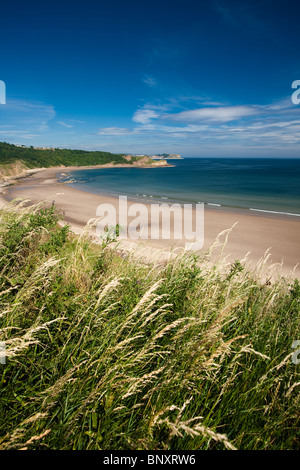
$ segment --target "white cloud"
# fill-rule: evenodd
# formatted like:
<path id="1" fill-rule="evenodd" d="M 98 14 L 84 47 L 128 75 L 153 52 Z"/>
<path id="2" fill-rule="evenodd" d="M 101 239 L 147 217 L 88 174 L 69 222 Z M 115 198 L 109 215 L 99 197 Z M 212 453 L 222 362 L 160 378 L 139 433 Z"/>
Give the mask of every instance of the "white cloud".
<path id="1" fill-rule="evenodd" d="M 116 135 L 114 136 L 121 135 L 125 135 L 133 133 L 129 129 L 116 127 L 108 127 L 106 128 L 102 128 L 98 130 L 97 134 L 100 135 Z"/>
<path id="2" fill-rule="evenodd" d="M 183 154 L 191 148 L 198 149 L 217 155 L 223 154 L 230 149 L 244 149 L 244 153 L 261 151 L 261 156 L 266 152 L 282 152 L 285 148 L 292 153 L 300 142 L 299 129 L 299 110 L 292 106 L 287 99 L 265 105 L 252 104 L 248 105 L 231 105 L 215 101 L 197 97 L 197 101 L 189 97 L 190 106 L 187 110 L 187 99 L 181 99 L 177 98 L 163 103 L 148 103 L 137 109 L 132 118 L 134 124 L 131 128 L 113 127 L 99 129 L 98 134 L 110 138 L 110 145 L 118 145 L 132 153 L 140 145 L 138 152 L 142 153 L 141 147 L 145 153 L 159 151 L 182 152 Z M 131 151 L 128 146 L 132 146 Z"/>
<path id="3" fill-rule="evenodd" d="M 145 76 L 147 77 L 143 78 L 143 82 L 150 87 L 155 87 L 157 84 L 156 80 L 153 77 L 149 76 Z"/>
<path id="4" fill-rule="evenodd" d="M 38 102 L 31 102 L 24 100 L 7 99 L 6 107 L 1 108 L 2 113 L 1 113 L 4 117 L 7 116 L 9 117 L 13 115 L 15 119 L 20 119 L 24 118 L 34 120 L 44 121 L 48 121 L 54 118 L 56 114 L 55 110 L 53 106 Z"/>
<path id="5" fill-rule="evenodd" d="M 154 123 L 156 124 L 151 124 L 145 125 L 135 128 L 135 132 L 143 133 L 144 132 L 155 132 L 171 134 L 176 133 L 178 134 L 183 133 L 195 133 L 204 131 L 209 128 L 208 127 L 207 125 L 197 125 L 191 124 L 180 126 L 171 126 L 158 124 Z"/>
<path id="6" fill-rule="evenodd" d="M 4 136 L 4 138 L 16 138 L 14 137 L 25 139 L 30 139 L 38 136 L 38 134 L 34 134 L 26 131 L 15 130 L 3 131 L 1 129 L 0 134 Z"/>
<path id="7" fill-rule="evenodd" d="M 133 117 L 132 120 L 140 124 L 145 124 L 143 125 L 150 123 L 152 119 L 157 119 L 160 115 L 153 109 L 148 109 L 142 108 L 144 109 L 139 109 L 135 112 Z"/>
<path id="8" fill-rule="evenodd" d="M 37 133 L 48 131 L 48 123 L 54 119 L 56 115 L 55 110 L 53 106 L 38 102 L 30 102 L 23 100 L 7 99 L 6 105 L 1 107 L 0 122 L 0 126 L 3 122 L 3 125 L 12 127 L 17 130 L 14 132 L 22 132 L 36 136 Z M 10 136 L 7 132 L 8 138 Z"/>
<path id="9" fill-rule="evenodd" d="M 57 121 L 57 123 L 64 127 L 69 128 L 73 128 L 74 126 L 70 124 L 68 124 L 62 121 Z"/>
<path id="10" fill-rule="evenodd" d="M 228 106 L 226 107 L 209 107 L 194 109 L 177 113 L 164 115 L 164 119 L 165 118 L 177 121 L 186 122 L 198 122 L 202 121 L 221 122 L 226 122 L 235 120 L 256 114 L 260 111 L 258 109 L 252 106 Z"/>

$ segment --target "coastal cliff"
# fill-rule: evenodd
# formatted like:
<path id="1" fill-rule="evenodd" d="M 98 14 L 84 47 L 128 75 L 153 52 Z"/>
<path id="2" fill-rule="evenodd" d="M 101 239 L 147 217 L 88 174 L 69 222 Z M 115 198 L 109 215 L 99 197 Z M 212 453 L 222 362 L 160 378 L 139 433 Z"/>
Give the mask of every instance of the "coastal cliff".
<path id="1" fill-rule="evenodd" d="M 165 154 L 151 155 L 147 155 L 152 159 L 159 160 L 166 159 L 164 160 L 173 159 L 182 159 L 184 158 L 180 156 L 182 155 L 176 154 L 169 154 L 163 153 Z"/>
<path id="2" fill-rule="evenodd" d="M 42 170 L 45 168 L 30 168 L 21 160 L 17 160 L 11 163 L 0 163 L 0 193 L 3 193 L 5 187 L 14 184 L 16 180 L 29 176 L 34 173 Z M 117 163 L 112 162 L 102 165 L 80 166 L 62 165 L 50 167 L 49 168 L 87 168 L 98 168 L 129 167 L 149 168 L 154 167 L 168 167 L 173 166 L 163 159 L 156 162 L 147 156 L 138 158 L 128 155 L 123 157 L 128 163 Z"/>
<path id="3" fill-rule="evenodd" d="M 159 161 L 156 161 L 155 159 L 145 155 L 145 156 L 124 155 L 123 157 L 126 161 L 131 163 L 133 166 L 142 167 L 153 167 L 172 166 L 170 165 L 169 165 L 166 159 L 159 159 Z"/>
<path id="4" fill-rule="evenodd" d="M 14 161 L 16 162 L 5 164 L 0 164 L 0 180 L 2 179 L 4 180 L 11 177 L 15 177 L 20 175 L 25 174 L 28 169 L 28 168 L 22 161 L 18 160 Z"/>
<path id="5" fill-rule="evenodd" d="M 13 183 L 15 179 L 21 178 L 44 168 L 66 168 L 75 167 L 79 168 L 88 167 L 94 168 L 99 167 L 136 167 L 145 168 L 170 166 L 166 159 L 155 160 L 146 155 L 135 156 L 131 155 L 112 154 L 108 152 L 96 151 L 88 151 L 65 149 L 41 148 L 27 147 L 23 145 L 15 145 L 4 142 L 0 142 L 0 188 Z"/>

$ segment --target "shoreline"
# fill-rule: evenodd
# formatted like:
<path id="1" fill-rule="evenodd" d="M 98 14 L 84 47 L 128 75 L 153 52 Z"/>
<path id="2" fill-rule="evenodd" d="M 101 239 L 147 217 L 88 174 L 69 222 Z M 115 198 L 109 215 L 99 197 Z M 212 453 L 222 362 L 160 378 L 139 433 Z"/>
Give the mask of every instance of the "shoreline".
<path id="1" fill-rule="evenodd" d="M 300 222 L 300 214 L 287 212 L 263 209 L 229 205 L 204 202 L 203 203 L 207 210 L 212 211 L 245 215 L 279 219 L 284 220 L 299 220 Z M 190 201 L 186 201 L 164 197 L 159 197 L 148 195 L 136 194 L 135 196 L 131 195 L 127 195 L 128 200 L 139 202 L 146 204 L 156 203 L 177 204 L 183 205 L 186 204 L 191 204 L 195 205 L 197 203 Z M 101 193 L 90 191 L 76 187 L 71 186 L 74 182 L 63 181 L 63 183 L 68 185 L 77 191 L 88 192 L 99 196 L 117 198 L 118 195 L 108 192 L 101 191 Z M 93 169 L 96 167 L 73 167 L 69 170 L 67 170 L 59 176 L 68 176 L 66 173 L 83 170 L 84 169 Z M 128 168 L 133 167 L 130 165 L 116 165 L 115 167 L 121 168 L 124 167 Z M 108 168 L 103 166 L 97 166 L 97 168 Z M 57 178 L 58 182 L 59 178 Z"/>
<path id="2" fill-rule="evenodd" d="M 247 214 L 236 211 L 225 211 L 219 208 L 208 208 L 205 204 L 204 223 L 204 245 L 201 251 L 205 252 L 211 247 L 221 232 L 231 230 L 224 252 L 229 262 L 233 262 L 238 259 L 243 261 L 246 257 L 250 267 L 255 267 L 265 255 L 266 251 L 270 250 L 268 266 L 278 270 L 284 275 L 289 275 L 294 268 L 293 277 L 300 279 L 300 268 L 295 266 L 300 264 L 300 248 L 299 237 L 300 221 L 295 218 L 265 215 L 264 213 L 252 213 Z M 118 216 L 118 201 L 117 196 L 107 195 L 101 195 L 74 188 L 67 184 L 58 181 L 57 175 L 83 169 L 108 168 L 112 166 L 98 165 L 90 167 L 55 167 L 32 170 L 25 176 L 11 178 L 11 184 L 2 188 L 2 205 L 6 204 L 12 200 L 18 198 L 29 199 L 34 204 L 44 201 L 52 202 L 54 199 L 56 207 L 64 214 L 64 223 L 68 223 L 75 233 L 80 233 L 91 219 L 96 219 L 96 210 L 99 204 L 107 203 L 115 205 Z M 120 246 L 123 251 L 136 251 L 144 257 L 150 260 L 155 256 L 162 260 L 168 259 L 176 250 L 184 248 L 184 240 L 133 240 L 121 240 Z M 141 197 L 131 200 L 128 196 L 128 208 L 137 201 L 149 207 L 151 203 Z M 124 165 L 113 165 L 113 167 L 124 167 Z M 220 239 L 225 240 L 226 233 Z"/>

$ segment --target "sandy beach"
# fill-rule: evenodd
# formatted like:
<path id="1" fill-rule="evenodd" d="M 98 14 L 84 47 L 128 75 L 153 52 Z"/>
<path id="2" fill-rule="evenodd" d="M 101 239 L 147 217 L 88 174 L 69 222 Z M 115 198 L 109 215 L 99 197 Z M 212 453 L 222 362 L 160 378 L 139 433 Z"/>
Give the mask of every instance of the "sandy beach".
<path id="1" fill-rule="evenodd" d="M 243 260 L 247 254 L 247 261 L 252 268 L 265 256 L 267 249 L 269 254 L 267 265 L 270 269 L 270 273 L 279 271 L 282 276 L 293 273 L 292 276 L 300 278 L 300 250 L 299 236 L 300 220 L 292 220 L 288 217 L 273 217 L 255 214 L 251 215 L 235 212 L 225 212 L 204 208 L 204 245 L 201 251 L 206 251 L 215 241 L 220 233 L 231 229 L 224 251 L 229 263 L 235 260 Z M 16 198 L 28 199 L 33 204 L 43 201 L 54 202 L 56 206 L 63 214 L 65 223 L 69 224 L 75 233 L 80 233 L 89 221 L 96 218 L 96 211 L 98 206 L 105 203 L 114 205 L 118 218 L 118 198 L 111 197 L 94 194 L 75 189 L 57 180 L 56 174 L 81 169 L 77 167 L 57 168 L 41 169 L 35 172 L 31 171 L 27 177 L 15 180 L 13 185 L 2 188 L 1 203 L 3 205 Z M 186 240 L 150 240 L 137 241 L 128 239 L 120 242 L 120 249 L 126 251 L 134 251 L 149 260 L 156 256 L 162 260 L 184 247 Z M 218 248 L 214 252 L 215 259 L 220 254 Z M 220 237 L 220 241 L 224 242 L 227 232 Z M 94 227 L 90 233 L 97 238 Z M 129 208 L 135 201 L 128 201 Z"/>

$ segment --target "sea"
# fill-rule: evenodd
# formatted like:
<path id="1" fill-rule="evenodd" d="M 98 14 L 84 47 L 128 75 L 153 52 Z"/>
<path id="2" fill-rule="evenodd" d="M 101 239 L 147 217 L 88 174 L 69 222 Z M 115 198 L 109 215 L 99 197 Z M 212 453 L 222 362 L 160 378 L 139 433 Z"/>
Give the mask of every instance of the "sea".
<path id="1" fill-rule="evenodd" d="M 143 200 L 147 202 L 194 204 L 203 203 L 212 210 L 246 212 L 250 214 L 288 217 L 297 219 L 300 215 L 300 159 L 272 158 L 185 158 L 181 160 L 167 160 L 171 167 L 141 168 L 136 167 L 128 168 L 106 168 L 100 169 L 78 170 L 58 175 L 60 180 L 77 189 L 92 193 L 113 196 L 126 196 L 131 200 Z"/>

